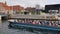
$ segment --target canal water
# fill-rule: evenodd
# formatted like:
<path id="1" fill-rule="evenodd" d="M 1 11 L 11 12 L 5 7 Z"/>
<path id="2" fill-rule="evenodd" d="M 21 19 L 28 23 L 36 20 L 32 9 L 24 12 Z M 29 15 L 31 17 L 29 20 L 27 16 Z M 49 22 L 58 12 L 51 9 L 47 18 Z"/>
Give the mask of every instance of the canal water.
<path id="1" fill-rule="evenodd" d="M 9 22 L 7 20 L 1 21 L 0 19 L 0 34 L 60 34 L 57 32 L 51 32 L 53 31 L 49 32 L 46 31 L 40 32 L 41 31 L 37 32 L 39 31 L 32 32 L 19 29 L 11 29 L 13 28 L 9 29 L 8 26 Z"/>

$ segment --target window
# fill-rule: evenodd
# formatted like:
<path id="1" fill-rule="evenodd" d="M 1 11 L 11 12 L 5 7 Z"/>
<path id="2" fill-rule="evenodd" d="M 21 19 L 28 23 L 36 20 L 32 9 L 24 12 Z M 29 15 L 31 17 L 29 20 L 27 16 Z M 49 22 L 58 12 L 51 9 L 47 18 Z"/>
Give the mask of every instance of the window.
<path id="1" fill-rule="evenodd" d="M 50 13 L 58 13 L 58 10 L 49 10 Z"/>

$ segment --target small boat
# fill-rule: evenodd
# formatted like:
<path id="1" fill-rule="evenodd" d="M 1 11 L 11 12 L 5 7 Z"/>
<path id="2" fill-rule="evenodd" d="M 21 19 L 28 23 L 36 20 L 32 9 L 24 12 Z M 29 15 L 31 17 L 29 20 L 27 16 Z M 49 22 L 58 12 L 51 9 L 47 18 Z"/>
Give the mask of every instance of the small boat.
<path id="1" fill-rule="evenodd" d="M 9 27 L 12 28 L 16 28 L 23 29 L 34 30 L 41 31 L 41 30 L 54 31 L 60 31 L 60 27 L 58 26 L 59 24 L 59 20 L 55 19 L 49 20 L 51 19 L 47 20 L 49 19 L 28 19 L 22 18 L 24 19 L 16 19 L 8 20 L 9 22 Z"/>

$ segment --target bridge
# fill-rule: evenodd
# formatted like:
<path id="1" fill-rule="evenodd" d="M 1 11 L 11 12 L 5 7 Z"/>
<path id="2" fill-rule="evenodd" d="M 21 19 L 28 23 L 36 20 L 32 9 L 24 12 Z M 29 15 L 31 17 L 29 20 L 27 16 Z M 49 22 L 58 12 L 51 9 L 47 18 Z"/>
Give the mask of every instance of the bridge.
<path id="1" fill-rule="evenodd" d="M 0 20 L 5 19 L 8 17 L 8 14 L 0 14 Z"/>
<path id="2" fill-rule="evenodd" d="M 23 18 L 34 19 L 38 19 L 42 18 L 43 20 L 44 16 L 36 15 L 26 15 L 14 14 L 15 15 L 11 15 L 10 18 L 18 18 L 16 19 Z"/>
<path id="3" fill-rule="evenodd" d="M 15 15 L 11 15 L 10 18 L 18 18 L 16 19 L 22 18 L 33 19 L 53 19 L 51 18 L 56 19 L 57 19 L 57 16 L 53 15 L 26 15 L 14 14 Z M 50 18 L 47 18 L 48 17 Z"/>

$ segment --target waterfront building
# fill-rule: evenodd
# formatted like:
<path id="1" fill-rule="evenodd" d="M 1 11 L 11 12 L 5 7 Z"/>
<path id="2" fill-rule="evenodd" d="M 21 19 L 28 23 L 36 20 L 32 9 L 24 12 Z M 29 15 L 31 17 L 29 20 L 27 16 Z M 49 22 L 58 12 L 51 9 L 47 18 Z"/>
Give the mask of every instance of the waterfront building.
<path id="1" fill-rule="evenodd" d="M 44 13 L 44 11 L 43 7 L 38 4 L 36 4 L 35 9 L 36 7 L 36 11 L 35 11 L 38 15 L 42 13 L 43 11 Z"/>
<path id="2" fill-rule="evenodd" d="M 48 13 L 53 14 L 60 13 L 60 4 L 52 4 L 50 5 L 45 5 L 45 12 Z"/>
<path id="3" fill-rule="evenodd" d="M 11 15 L 15 14 L 26 15 L 38 15 L 42 14 L 42 13 L 44 10 L 40 8 L 39 4 L 38 6 L 37 4 L 36 7 L 27 7 L 25 8 L 19 5 L 9 6 L 8 6 L 6 2 L 4 3 L 0 2 L 0 15 L 2 13 L 3 14 L 7 14 Z"/>
<path id="4" fill-rule="evenodd" d="M 19 5 L 12 6 L 8 6 L 6 2 L 5 3 L 1 2 L 0 3 L 0 14 L 11 14 L 9 15 L 14 14 L 18 14 L 22 11 L 24 11 L 24 7 L 23 7 Z"/>
<path id="5" fill-rule="evenodd" d="M 4 3 L 0 2 L 0 14 L 7 14 L 9 10 L 9 8 L 6 2 Z"/>
<path id="6" fill-rule="evenodd" d="M 10 10 L 11 10 L 10 13 L 13 14 L 22 14 L 20 13 L 24 11 L 24 7 L 23 7 L 19 5 L 14 5 L 16 6 L 9 6 Z"/>
<path id="7" fill-rule="evenodd" d="M 35 14 L 35 8 L 29 7 L 28 7 L 24 9 L 26 10 L 24 11 L 27 11 L 29 15 Z"/>
<path id="8" fill-rule="evenodd" d="M 37 8 L 35 7 L 29 7 L 25 8 L 25 12 L 26 11 L 29 13 L 27 14 L 34 15 L 40 15 L 42 11 L 43 12 L 45 10 L 41 9 L 38 9 L 38 6 Z"/>

